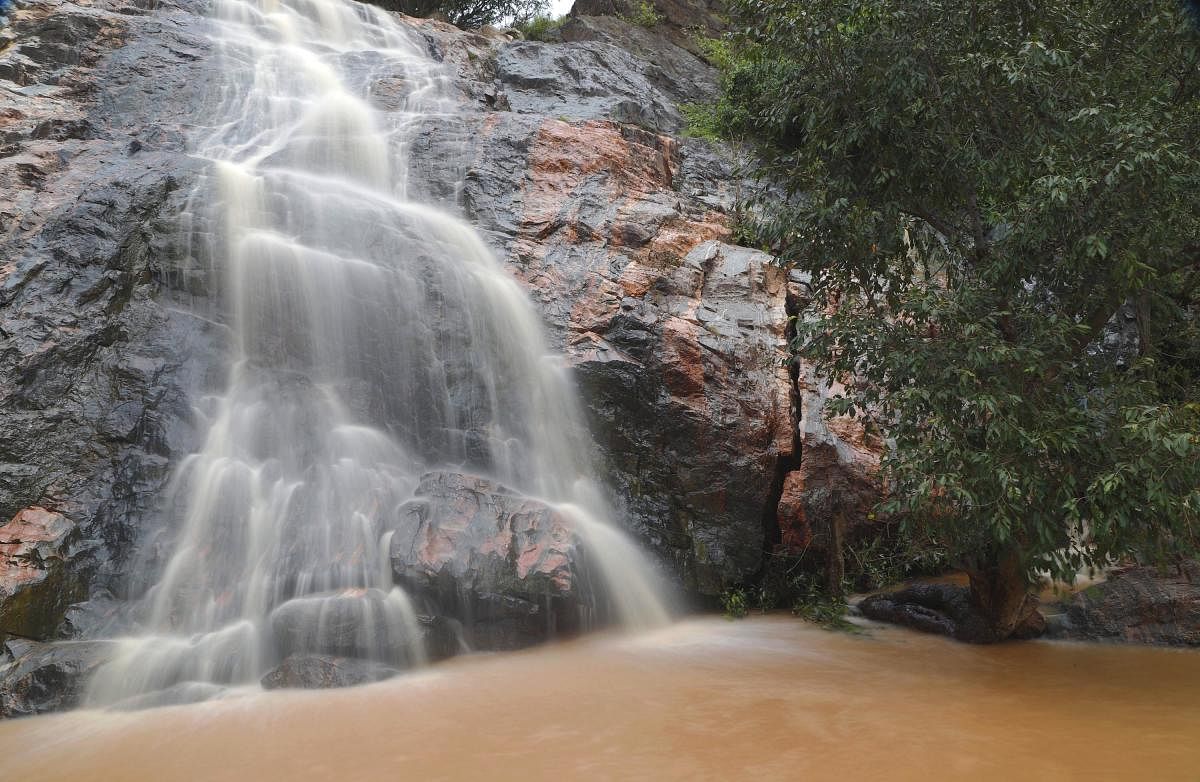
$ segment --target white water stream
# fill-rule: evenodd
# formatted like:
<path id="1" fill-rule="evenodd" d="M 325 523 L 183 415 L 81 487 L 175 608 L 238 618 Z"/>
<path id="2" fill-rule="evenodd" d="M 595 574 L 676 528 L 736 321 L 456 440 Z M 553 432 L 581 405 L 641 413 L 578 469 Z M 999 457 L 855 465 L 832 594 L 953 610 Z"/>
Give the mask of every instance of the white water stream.
<path id="1" fill-rule="evenodd" d="M 554 505 L 572 519 L 604 581 L 603 592 L 619 621 L 636 627 L 663 623 L 668 616 L 643 556 L 607 519 L 609 512 L 589 476 L 586 436 L 570 379 L 548 351 L 537 316 L 524 294 L 469 225 L 444 211 L 409 199 L 411 139 L 425 123 L 454 120 L 456 107 L 447 79 L 417 34 L 378 9 L 346 0 L 215 0 L 211 16 L 222 74 L 212 104 L 200 108 L 195 154 L 212 164 L 192 199 L 199 258 L 209 259 L 235 341 L 226 392 L 210 406 L 204 447 L 180 465 L 165 500 L 167 520 L 177 531 L 165 566 L 145 598 L 139 633 L 121 641 L 119 655 L 94 678 L 88 700 L 103 705 L 159 690 L 254 682 L 287 651 L 271 638 L 270 619 L 282 610 L 297 616 L 299 637 L 321 636 L 330 600 L 355 603 L 361 632 L 347 653 L 399 666 L 423 660 L 412 600 L 392 584 L 386 544 L 392 519 L 427 469 L 443 467 L 480 474 Z M 382 112 L 371 105 L 371 87 L 383 76 L 407 85 L 403 110 Z"/>

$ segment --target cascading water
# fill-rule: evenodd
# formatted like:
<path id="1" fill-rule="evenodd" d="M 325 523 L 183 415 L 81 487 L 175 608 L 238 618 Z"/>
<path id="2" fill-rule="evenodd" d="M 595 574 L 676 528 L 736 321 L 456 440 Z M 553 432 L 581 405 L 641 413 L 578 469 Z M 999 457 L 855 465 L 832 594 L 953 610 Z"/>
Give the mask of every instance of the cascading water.
<path id="1" fill-rule="evenodd" d="M 635 626 L 662 623 L 667 616 L 642 557 L 620 533 L 603 522 L 605 507 L 589 481 L 579 414 L 570 383 L 545 346 L 539 323 L 523 292 L 468 225 L 436 209 L 408 200 L 408 153 L 412 136 L 424 122 L 453 121 L 455 106 L 438 64 L 427 58 L 417 36 L 377 8 L 345 0 L 215 0 L 213 24 L 223 71 L 216 99 L 197 120 L 208 128 L 194 150 L 212 166 L 192 199 L 200 257 L 209 258 L 235 342 L 226 392 L 211 405 L 204 447 L 181 464 L 165 498 L 166 513 L 177 533 L 165 565 L 142 604 L 141 634 L 121 640 L 118 655 L 93 678 L 89 701 L 104 704 L 173 687 L 200 687 L 254 681 L 277 659 L 270 623 L 285 625 L 293 648 L 306 649 L 350 615 L 359 632 L 339 635 L 343 653 L 407 666 L 423 660 L 413 605 L 392 580 L 388 560 L 389 514 L 409 499 L 423 471 L 443 465 L 484 475 L 554 505 L 576 524 L 618 620 Z M 383 113 L 369 103 L 372 84 L 381 76 L 401 76 L 408 89 L 403 111 Z"/>

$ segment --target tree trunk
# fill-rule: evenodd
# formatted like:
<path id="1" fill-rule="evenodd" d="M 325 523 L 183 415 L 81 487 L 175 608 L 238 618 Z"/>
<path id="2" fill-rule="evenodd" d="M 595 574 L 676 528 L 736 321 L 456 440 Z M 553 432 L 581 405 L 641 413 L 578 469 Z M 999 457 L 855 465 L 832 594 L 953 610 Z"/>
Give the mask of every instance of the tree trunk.
<path id="1" fill-rule="evenodd" d="M 1001 641 L 1012 637 L 1023 638 L 1037 637 L 1044 630 L 1045 620 L 1038 611 L 1038 598 L 1029 592 L 1021 566 L 1019 552 L 1014 548 L 1001 554 L 998 562 L 983 568 L 968 570 L 970 582 L 970 606 L 981 626 L 974 630 L 982 642 Z"/>
<path id="2" fill-rule="evenodd" d="M 840 500 L 835 500 L 834 506 L 828 518 L 828 536 L 826 556 L 826 587 L 830 596 L 841 598 L 843 594 L 843 584 L 845 572 L 843 550 L 843 541 L 845 524 L 841 506 Z"/>

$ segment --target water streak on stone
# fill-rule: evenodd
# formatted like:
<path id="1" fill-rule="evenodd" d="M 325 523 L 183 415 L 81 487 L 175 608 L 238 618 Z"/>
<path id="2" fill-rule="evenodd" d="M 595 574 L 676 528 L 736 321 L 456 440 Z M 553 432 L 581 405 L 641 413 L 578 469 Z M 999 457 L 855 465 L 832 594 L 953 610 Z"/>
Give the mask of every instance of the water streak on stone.
<path id="1" fill-rule="evenodd" d="M 224 77 L 199 113 L 195 154 L 212 164 L 188 209 L 194 261 L 220 283 L 225 319 L 235 334 L 226 392 L 207 409 L 208 431 L 202 449 L 182 463 L 166 497 L 167 518 L 177 531 L 164 567 L 145 599 L 144 634 L 122 641 L 120 653 L 94 678 L 90 702 L 105 704 L 190 682 L 249 683 L 290 652 L 344 654 L 404 666 L 425 660 L 413 601 L 394 584 L 386 555 L 397 513 L 428 469 L 446 468 L 483 475 L 547 503 L 571 519 L 602 584 L 599 597 L 617 619 L 631 625 L 653 625 L 667 618 L 646 562 L 606 518 L 605 502 L 590 481 L 580 415 L 569 379 L 544 344 L 540 324 L 522 292 L 475 232 L 449 212 L 410 200 L 407 159 L 414 133 L 427 123 L 454 122 L 455 105 L 440 65 L 429 58 L 420 37 L 377 8 L 343 0 L 215 0 L 212 23 Z M 384 114 L 370 105 L 372 83 L 384 75 L 408 85 L 403 110 Z"/>

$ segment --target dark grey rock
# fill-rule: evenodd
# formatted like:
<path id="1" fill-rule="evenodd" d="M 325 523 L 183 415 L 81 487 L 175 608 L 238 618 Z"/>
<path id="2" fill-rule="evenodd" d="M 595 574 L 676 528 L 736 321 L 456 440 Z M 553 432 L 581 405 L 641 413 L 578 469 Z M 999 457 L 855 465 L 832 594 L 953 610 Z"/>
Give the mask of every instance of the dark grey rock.
<path id="1" fill-rule="evenodd" d="M 12 717 L 25 716 L 66 709 L 79 705 L 85 691 L 87 677 L 108 659 L 114 650 L 114 643 L 101 641 L 44 643 L 11 640 L 4 648 L 9 661 L 0 670 L 0 717 Z"/>
<path id="2" fill-rule="evenodd" d="M 78 524 L 81 551 L 69 560 L 70 577 L 98 589 L 120 585 L 125 559 L 154 509 L 174 457 L 189 451 L 195 441 L 190 394 L 211 388 L 223 336 L 171 283 L 188 264 L 177 217 L 197 165 L 183 154 L 184 129 L 177 125 L 206 80 L 200 59 L 208 47 L 199 18 L 178 8 L 164 8 L 153 16 L 128 14 L 125 2 L 110 0 L 84 6 L 58 0 L 29 6 L 13 20 L 20 46 L 0 54 L 0 92 L 8 96 L 0 162 L 0 190 L 14 194 L 0 205 L 0 340 L 0 517 L 37 505 L 60 513 Z"/>
<path id="3" fill-rule="evenodd" d="M 555 44 L 536 42 L 515 42 L 502 48 L 497 55 L 496 75 L 513 112 L 575 120 L 604 119 L 635 125 L 658 132 L 672 132 L 682 128 L 682 119 L 670 96 L 652 82 L 650 65 L 622 49 L 607 43 L 590 42 Z"/>
<path id="4" fill-rule="evenodd" d="M 410 648 L 412 644 L 423 644 L 427 629 L 421 626 L 411 627 L 402 610 L 381 591 L 374 590 L 352 590 L 337 594 L 308 596 L 287 601 L 271 612 L 270 620 L 276 648 L 281 656 L 312 653 L 386 660 L 395 665 L 415 664 Z"/>
<path id="5" fill-rule="evenodd" d="M 643 72 L 647 80 L 676 103 L 710 104 L 716 101 L 719 95 L 716 71 L 712 66 L 691 51 L 675 44 L 658 30 L 643 27 L 614 16 L 575 16 L 568 17 L 561 29 L 562 42 L 581 42 L 590 41 L 610 44 L 630 53 L 645 64 Z"/>
<path id="6" fill-rule="evenodd" d="M 1105 581 L 1082 590 L 1066 606 L 1065 616 L 1052 625 L 1055 637 L 1175 646 L 1200 646 L 1200 561 L 1188 560 L 1176 568 L 1132 567 L 1112 572 Z"/>

